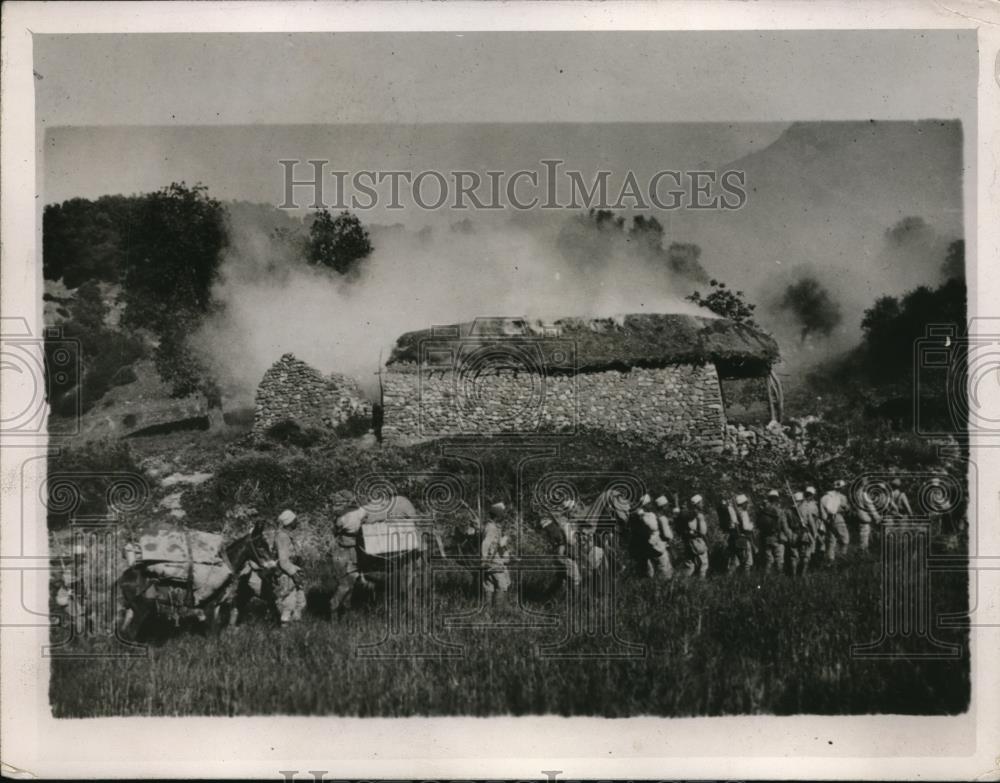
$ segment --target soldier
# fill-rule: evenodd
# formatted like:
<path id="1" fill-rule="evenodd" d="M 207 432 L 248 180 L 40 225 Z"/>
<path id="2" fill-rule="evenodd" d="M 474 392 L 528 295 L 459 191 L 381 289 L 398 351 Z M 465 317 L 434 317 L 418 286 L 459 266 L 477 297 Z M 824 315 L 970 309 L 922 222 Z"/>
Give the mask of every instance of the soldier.
<path id="1" fill-rule="evenodd" d="M 953 508 L 947 491 L 940 477 L 932 477 L 928 483 L 928 491 L 921 496 L 926 498 L 925 502 L 931 527 L 931 535 L 937 536 L 943 533 L 950 537 L 951 542 L 949 546 L 957 546 L 957 535 L 965 530 L 965 522 L 957 508 Z"/>
<path id="2" fill-rule="evenodd" d="M 485 592 L 489 595 L 491 606 L 498 607 L 504 604 L 511 582 L 508 567 L 509 558 L 508 539 L 502 529 L 502 521 L 507 508 L 503 502 L 498 502 L 490 506 L 488 521 L 484 527 L 480 551 L 483 568 L 483 584 Z"/>
<path id="3" fill-rule="evenodd" d="M 627 563 L 623 571 L 632 573 L 639 577 L 652 577 L 655 569 L 651 563 L 649 545 L 650 529 L 646 520 L 647 515 L 652 515 L 655 522 L 655 514 L 652 510 L 652 497 L 648 494 L 644 494 L 639 500 L 637 505 L 630 514 L 627 523 L 622 530 L 621 538 L 624 539 L 622 549 L 626 553 Z"/>
<path id="4" fill-rule="evenodd" d="M 572 587 L 577 588 L 581 583 L 581 575 L 579 567 L 575 560 L 569 556 L 569 534 L 568 526 L 556 522 L 550 517 L 543 517 L 540 521 L 540 528 L 543 535 L 562 564 L 565 570 L 565 576 Z"/>
<path id="5" fill-rule="evenodd" d="M 823 520 L 819 512 L 819 505 L 816 501 L 816 487 L 810 486 L 806 488 L 805 499 L 799 507 L 802 512 L 802 518 L 813 533 L 813 551 L 823 553 L 826 549 L 826 543 L 823 539 L 826 534 L 826 529 L 823 524 Z"/>
<path id="6" fill-rule="evenodd" d="M 898 518 L 913 517 L 913 510 L 906 494 L 902 488 L 902 482 L 898 477 L 891 480 L 891 488 L 889 506 L 891 513 Z"/>
<path id="7" fill-rule="evenodd" d="M 681 509 L 675 506 L 671 507 L 669 499 L 664 495 L 659 495 L 654 502 L 657 508 L 657 517 L 660 533 L 662 538 L 668 545 L 668 550 L 675 540 L 675 536 L 672 525 L 673 520 L 676 519 Z"/>
<path id="8" fill-rule="evenodd" d="M 825 493 L 820 500 L 820 514 L 826 530 L 826 555 L 828 562 L 834 562 L 839 549 L 845 555 L 850 543 L 850 537 L 844 516 L 849 509 L 848 500 L 842 491 L 846 486 L 846 482 L 842 480 L 835 480 L 834 488 Z"/>
<path id="9" fill-rule="evenodd" d="M 765 572 L 770 571 L 772 567 L 776 567 L 779 572 L 783 572 L 785 559 L 785 546 L 793 540 L 792 532 L 788 520 L 788 512 L 780 505 L 780 493 L 775 488 L 768 491 L 766 504 L 758 516 L 758 524 L 763 538 L 762 542 L 765 556 L 764 567 Z"/>
<path id="10" fill-rule="evenodd" d="M 683 573 L 689 576 L 697 573 L 700 578 L 706 578 L 709 566 L 708 547 L 706 540 L 707 530 L 707 523 L 705 518 L 703 497 L 698 493 L 690 498 L 688 507 L 678 513 L 677 522 L 680 529 L 680 534 L 685 545 L 685 557 L 682 567 Z"/>
<path id="11" fill-rule="evenodd" d="M 282 627 L 300 620 L 306 603 L 302 579 L 302 568 L 295 562 L 297 558 L 297 547 L 291 533 L 297 526 L 298 522 L 297 514 L 287 508 L 277 517 L 278 528 L 275 534 L 274 543 L 279 571 L 275 592 L 276 606 Z"/>
<path id="12" fill-rule="evenodd" d="M 76 543 L 73 548 L 73 561 L 71 566 L 62 570 L 61 583 L 56 596 L 56 603 L 64 609 L 68 624 L 73 628 L 76 635 L 83 635 L 87 628 L 88 612 L 85 568 L 86 564 L 86 549 L 83 543 Z"/>
<path id="13" fill-rule="evenodd" d="M 648 501 L 642 514 L 642 520 L 646 534 L 644 559 L 648 575 L 662 581 L 669 581 L 673 576 L 673 568 L 668 547 L 668 543 L 673 537 L 667 523 L 666 527 L 669 532 L 669 538 L 664 537 L 659 515 L 650 508 Z"/>
<path id="14" fill-rule="evenodd" d="M 748 506 L 748 497 L 743 494 L 738 494 L 735 499 L 735 505 L 727 503 L 730 519 L 729 550 L 729 559 L 726 571 L 730 573 L 741 567 L 744 572 L 748 572 L 753 568 L 754 556 L 753 538 L 755 527 Z"/>
<path id="15" fill-rule="evenodd" d="M 815 551 L 815 544 L 818 534 L 816 524 L 816 518 L 807 507 L 807 501 L 803 492 L 796 492 L 793 496 L 796 513 L 790 516 L 793 532 L 793 540 L 790 550 L 790 570 L 793 575 L 804 575 L 807 571 L 812 557 Z"/>
<path id="16" fill-rule="evenodd" d="M 862 487 L 855 495 L 854 502 L 852 506 L 854 515 L 858 521 L 858 549 L 862 552 L 868 552 L 870 544 L 872 525 L 881 522 L 881 516 L 877 510 L 866 488 Z"/>

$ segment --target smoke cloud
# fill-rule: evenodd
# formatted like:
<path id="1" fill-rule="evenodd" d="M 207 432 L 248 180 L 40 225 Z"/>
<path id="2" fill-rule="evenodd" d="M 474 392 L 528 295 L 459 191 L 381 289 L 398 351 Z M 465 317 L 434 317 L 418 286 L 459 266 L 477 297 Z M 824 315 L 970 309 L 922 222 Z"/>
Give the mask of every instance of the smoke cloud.
<path id="1" fill-rule="evenodd" d="M 712 316 L 710 312 L 684 300 L 693 284 L 620 233 L 610 235 L 582 220 L 562 218 L 559 224 L 509 222 L 492 226 L 462 224 L 458 229 L 411 232 L 399 227 L 372 230 L 373 254 L 366 260 L 360 279 L 350 282 L 327 269 L 308 266 L 295 242 L 275 241 L 274 225 L 251 212 L 243 211 L 231 219 L 229 245 L 213 296 L 222 305 L 192 340 L 207 365 L 234 398 L 249 403 L 264 371 L 284 353 L 290 352 L 325 373 L 335 371 L 354 376 L 369 393 L 375 393 L 379 363 L 387 360 L 397 337 L 407 331 L 483 317 L 523 317 L 549 320 L 563 316 L 606 317 L 635 312 L 671 312 Z M 589 260 L 559 252 L 557 245 L 566 240 L 569 231 L 575 248 L 594 248 Z"/>

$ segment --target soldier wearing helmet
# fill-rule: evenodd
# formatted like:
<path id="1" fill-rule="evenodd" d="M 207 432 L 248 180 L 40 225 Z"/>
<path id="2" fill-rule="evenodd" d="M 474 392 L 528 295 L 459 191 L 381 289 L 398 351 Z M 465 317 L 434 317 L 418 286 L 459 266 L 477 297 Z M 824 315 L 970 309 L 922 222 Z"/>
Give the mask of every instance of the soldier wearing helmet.
<path id="1" fill-rule="evenodd" d="M 282 627 L 300 620 L 306 603 L 304 590 L 302 568 L 297 564 L 298 556 L 298 549 L 292 534 L 298 525 L 298 517 L 292 510 L 286 509 L 277 517 L 277 529 L 274 536 L 274 545 L 278 567 L 278 576 L 275 591 L 276 606 Z"/>
<path id="2" fill-rule="evenodd" d="M 673 578 L 673 569 L 668 546 L 672 533 L 667 525 L 670 537 L 665 539 L 661 525 L 659 515 L 654 511 L 648 495 L 646 495 L 640 512 L 640 520 L 643 527 L 643 550 L 641 554 L 646 574 L 662 581 L 667 581 Z"/>
<path id="3" fill-rule="evenodd" d="M 680 535 L 685 546 L 685 557 L 681 567 L 682 573 L 688 576 L 696 575 L 700 578 L 707 578 L 709 564 L 708 547 L 706 539 L 707 533 L 707 523 L 704 511 L 704 500 L 701 494 L 694 494 L 689 500 L 685 507 L 677 514 L 677 523 Z"/>
<path id="4" fill-rule="evenodd" d="M 793 541 L 793 534 L 789 523 L 787 510 L 781 506 L 780 493 L 777 489 L 772 489 L 768 491 L 764 507 L 758 515 L 758 524 L 762 537 L 762 542 L 764 553 L 764 572 L 770 571 L 774 567 L 779 573 L 783 572 L 785 563 L 785 547 Z"/>
<path id="5" fill-rule="evenodd" d="M 848 500 L 843 491 L 846 487 L 846 481 L 839 479 L 834 482 L 833 488 L 825 493 L 820 500 L 820 512 L 822 520 L 827 532 L 825 541 L 827 562 L 833 562 L 839 552 L 846 555 L 850 542 L 850 536 L 846 522 L 846 516 L 850 507 Z"/>
<path id="6" fill-rule="evenodd" d="M 898 518 L 908 518 L 914 516 L 912 507 L 902 486 L 902 481 L 898 477 L 892 479 L 889 503 L 890 510 L 893 515 Z"/>
<path id="7" fill-rule="evenodd" d="M 731 573 L 740 568 L 743 572 L 748 572 L 752 569 L 754 561 L 754 546 L 753 537 L 755 533 L 755 524 L 749 508 L 749 498 L 743 493 L 736 495 L 734 502 L 727 503 L 730 522 L 729 529 L 729 555 L 727 567 L 727 572 Z"/>
<path id="8" fill-rule="evenodd" d="M 502 527 L 506 512 L 506 505 L 501 501 L 490 506 L 487 521 L 483 528 L 482 540 L 480 549 L 483 568 L 483 586 L 493 607 L 499 607 L 506 602 L 506 596 L 511 584 L 508 566 L 509 558 L 509 540 Z"/>
<path id="9" fill-rule="evenodd" d="M 794 575 L 806 574 L 815 551 L 817 533 L 815 517 L 807 507 L 806 495 L 802 492 L 795 492 L 792 497 L 794 505 L 794 513 L 789 515 L 789 520 L 793 529 L 793 540 L 790 545 L 789 552 L 789 570 Z"/>

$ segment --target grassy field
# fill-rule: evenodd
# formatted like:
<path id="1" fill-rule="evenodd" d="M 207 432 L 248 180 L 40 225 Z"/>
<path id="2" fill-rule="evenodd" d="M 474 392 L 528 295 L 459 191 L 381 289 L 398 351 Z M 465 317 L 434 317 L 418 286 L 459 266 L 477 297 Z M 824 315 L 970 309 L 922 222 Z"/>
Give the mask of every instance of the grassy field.
<path id="1" fill-rule="evenodd" d="M 564 592 L 544 601 L 524 601 L 531 615 L 513 605 L 495 615 L 476 615 L 496 624 L 490 628 L 446 628 L 445 617 L 474 613 L 478 606 L 457 579 L 434 590 L 435 639 L 460 646 L 454 658 L 415 658 L 407 655 L 445 650 L 424 635 L 392 639 L 380 650 L 400 656 L 380 660 L 363 658 L 359 648 L 386 637 L 386 607 L 376 600 L 336 621 L 310 615 L 302 623 L 284 631 L 259 618 L 214 637 L 190 632 L 177 634 L 134 659 L 52 660 L 51 701 L 55 716 L 329 714 L 364 716 L 538 714 L 625 716 L 645 714 L 671 716 L 765 713 L 873 713 L 947 714 L 964 711 L 970 698 L 966 633 L 937 632 L 939 638 L 962 645 L 963 655 L 958 661 L 866 660 L 851 657 L 851 645 L 873 641 L 881 635 L 880 567 L 872 561 L 857 561 L 798 580 L 781 575 L 714 578 L 657 585 L 648 581 L 624 580 L 615 604 L 614 626 L 621 641 L 645 645 L 641 658 L 600 657 L 600 653 L 622 654 L 623 644 L 599 635 L 570 641 L 556 651 L 599 654 L 590 660 L 548 658 L 538 646 L 558 643 L 566 634 Z M 933 595 L 938 609 L 965 605 L 965 576 L 936 576 Z M 543 611 L 560 620 L 556 627 L 517 629 L 516 624 L 538 620 Z M 92 638 L 73 643 L 74 650 L 108 648 Z"/>
<path id="2" fill-rule="evenodd" d="M 60 658 L 60 654 L 103 653 L 114 648 L 105 636 L 74 639 L 53 657 L 50 699 L 55 716 L 329 714 L 372 716 L 473 714 L 652 715 L 674 716 L 761 713 L 875 713 L 946 714 L 964 711 L 969 699 L 968 641 L 964 630 L 934 630 L 938 639 L 960 645 L 963 655 L 955 661 L 922 661 L 906 657 L 906 641 L 895 643 L 900 659 L 875 660 L 852 657 L 851 647 L 880 638 L 883 606 L 878 558 L 854 557 L 797 579 L 782 575 L 711 576 L 705 582 L 678 580 L 668 584 L 625 578 L 619 583 L 611 614 L 616 636 L 571 634 L 567 644 L 566 595 L 553 574 L 522 574 L 508 607 L 492 616 L 482 612 L 477 579 L 470 573 L 436 574 L 425 614 L 434 634 L 395 637 L 377 650 L 396 657 L 364 658 L 387 633 L 389 615 L 379 594 L 338 621 L 324 615 L 331 530 L 330 495 L 372 474 L 388 476 L 424 510 L 432 497 L 428 476 L 447 476 L 475 506 L 478 496 L 522 508 L 529 527 L 519 533 L 520 552 L 543 553 L 530 487 L 554 474 L 565 475 L 590 500 L 614 477 L 626 475 L 655 492 L 704 493 L 714 502 L 743 490 L 758 496 L 768 486 L 828 485 L 834 478 L 893 467 L 916 477 L 935 467 L 934 450 L 899 436 L 850 441 L 837 460 L 814 465 L 794 463 L 762 450 L 741 463 L 711 458 L 692 463 L 590 434 L 564 443 L 559 453 L 523 461 L 524 453 L 485 445 L 451 457 L 436 443 L 410 449 L 357 449 L 349 440 L 307 448 L 275 446 L 262 450 L 246 443 L 238 431 L 220 434 L 180 433 L 66 455 L 60 469 L 140 470 L 149 458 L 168 460 L 170 470 L 213 472 L 213 479 L 185 491 L 183 503 L 190 528 L 238 533 L 239 523 L 226 515 L 237 504 L 250 504 L 271 519 L 284 507 L 296 508 L 303 521 L 299 533 L 310 585 L 310 610 L 301 624 L 282 631 L 262 615 L 214 637 L 190 629 L 171 634 L 134 658 Z M 936 613 L 968 610 L 965 573 L 933 574 L 932 597 Z M 434 516 L 445 540 L 469 521 L 460 509 Z M 714 567 L 724 560 L 724 535 L 714 511 L 708 517 Z M 155 521 L 157 497 L 175 488 L 154 485 L 150 514 L 135 514 Z M 96 504 L 103 497 L 100 486 L 87 487 Z M 578 658 L 552 658 L 551 652 L 574 653 Z M 452 657 L 413 657 L 450 651 Z"/>

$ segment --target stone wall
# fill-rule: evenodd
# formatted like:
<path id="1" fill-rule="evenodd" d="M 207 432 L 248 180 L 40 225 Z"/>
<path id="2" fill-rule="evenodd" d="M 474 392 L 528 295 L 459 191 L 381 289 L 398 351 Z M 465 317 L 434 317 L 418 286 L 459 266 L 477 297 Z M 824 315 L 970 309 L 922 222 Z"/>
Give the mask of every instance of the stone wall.
<path id="1" fill-rule="evenodd" d="M 545 376 L 508 370 L 483 372 L 475 376 L 457 374 L 450 370 L 419 370 L 416 365 L 400 363 L 389 366 L 383 374 L 383 439 L 390 442 L 405 442 L 461 434 L 527 433 L 561 431 L 572 432 L 580 428 L 598 429 L 618 434 L 624 439 L 658 444 L 668 438 L 686 437 L 704 447 L 722 449 L 726 422 L 715 365 L 671 365 L 660 368 L 643 368 Z"/>
<path id="2" fill-rule="evenodd" d="M 351 418 L 372 418 L 372 405 L 363 395 L 356 383 L 346 376 L 335 374 L 325 378 L 319 371 L 288 353 L 268 369 L 257 389 L 253 430 L 255 435 L 262 435 L 272 426 L 280 422 L 291 420 L 301 426 L 332 429 Z"/>

